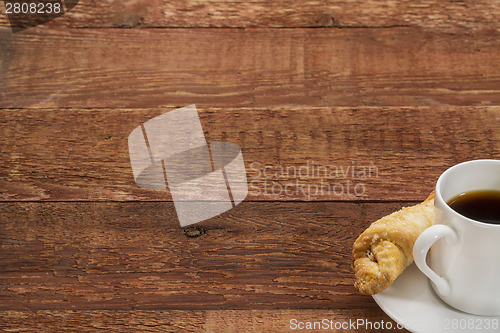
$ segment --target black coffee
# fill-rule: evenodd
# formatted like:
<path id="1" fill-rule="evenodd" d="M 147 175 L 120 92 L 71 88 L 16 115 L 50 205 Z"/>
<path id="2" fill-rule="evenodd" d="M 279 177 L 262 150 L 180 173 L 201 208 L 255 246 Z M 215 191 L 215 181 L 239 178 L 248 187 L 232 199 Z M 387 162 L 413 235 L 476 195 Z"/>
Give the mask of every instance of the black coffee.
<path id="1" fill-rule="evenodd" d="M 463 193 L 455 197 L 448 201 L 448 205 L 454 210 L 460 214 L 471 219 L 482 222 L 492 224 L 500 224 L 500 191 L 486 190 L 482 190 L 478 191 L 474 191 Z"/>

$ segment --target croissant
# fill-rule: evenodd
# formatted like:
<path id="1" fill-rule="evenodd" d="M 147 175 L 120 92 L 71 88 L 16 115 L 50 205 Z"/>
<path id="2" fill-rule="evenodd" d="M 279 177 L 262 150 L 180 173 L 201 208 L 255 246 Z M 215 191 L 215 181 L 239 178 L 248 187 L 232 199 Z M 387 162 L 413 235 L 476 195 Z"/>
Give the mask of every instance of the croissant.
<path id="1" fill-rule="evenodd" d="M 414 206 L 404 208 L 380 219 L 373 223 L 358 237 L 353 246 L 353 252 L 354 262 L 353 267 L 355 274 L 355 286 L 362 294 L 369 295 L 375 294 L 390 286 L 393 282 L 413 261 L 413 245 L 417 238 L 424 230 L 432 225 L 434 201 L 434 191 L 426 200 Z"/>

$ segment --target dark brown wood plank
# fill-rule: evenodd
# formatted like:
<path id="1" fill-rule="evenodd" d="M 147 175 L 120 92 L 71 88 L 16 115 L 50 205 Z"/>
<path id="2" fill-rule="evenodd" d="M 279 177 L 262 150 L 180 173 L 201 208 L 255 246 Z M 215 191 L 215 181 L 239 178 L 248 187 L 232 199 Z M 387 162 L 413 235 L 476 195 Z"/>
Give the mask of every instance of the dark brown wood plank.
<path id="1" fill-rule="evenodd" d="M 353 287 L 354 277 L 351 268 L 351 251 L 354 240 L 372 221 L 401 207 L 404 203 L 251 203 L 245 202 L 228 212 L 198 224 L 206 232 L 199 237 L 188 237 L 178 225 L 172 203 L 0 203 L 0 310 L 158 310 L 291 309 L 378 309 L 371 297 L 363 296 Z"/>
<path id="2" fill-rule="evenodd" d="M 43 311 L 0 311 L 0 329 L 4 332 L 115 332 L 199 332 L 203 331 L 207 315 L 207 311 L 182 311 L 178 310 L 162 311 L 142 311 L 138 310 L 132 311 L 54 311 L 47 310 Z M 242 315 L 246 312 L 242 311 Z"/>
<path id="3" fill-rule="evenodd" d="M 225 141 L 236 143 L 241 147 L 246 166 L 249 188 L 248 201 L 281 200 L 423 200 L 433 188 L 438 176 L 447 168 L 465 160 L 485 158 L 500 159 L 500 107 L 460 107 L 446 106 L 442 107 L 407 107 L 317 108 L 307 107 L 259 108 L 197 108 L 208 142 Z M 131 131 L 145 121 L 173 109 L 158 109 L 5 109 L 0 111 L 2 137 L 0 141 L 0 199 L 9 201 L 24 200 L 116 200 L 120 201 L 171 200 L 170 192 L 141 189 L 134 183 L 129 157 L 127 138 Z"/>
<path id="4" fill-rule="evenodd" d="M 3 29 L 0 28 L 0 88 L 4 78 L 4 74 L 8 68 L 10 56 L 10 51 L 11 39 L 13 35 L 9 30 Z"/>
<path id="5" fill-rule="evenodd" d="M 69 27 L 370 27 L 415 26 L 450 30 L 461 29 L 499 29 L 500 7 L 496 0 L 453 1 L 423 0 L 417 2 L 409 0 L 370 0 L 361 2 L 332 0 L 324 1 L 307 0 L 301 1 L 274 1 L 252 0 L 238 2 L 227 0 L 209 0 L 201 2 L 194 0 L 157 0 L 109 1 L 103 2 L 87 0 L 80 0 L 78 5 L 70 12 L 54 21 L 49 25 Z M 8 21 L 5 15 L 0 15 L 0 26 L 8 26 Z"/>
<path id="6" fill-rule="evenodd" d="M 136 331 L 147 332 L 224 332 L 230 333 L 239 332 L 290 332 L 290 322 L 293 318 L 301 322 L 312 322 L 327 319 L 338 325 L 354 321 L 358 318 L 372 323 L 389 322 L 395 327 L 398 326 L 380 310 L 372 309 L 361 309 L 345 310 L 341 309 L 329 310 L 318 309 L 310 310 L 284 310 L 201 310 L 195 311 L 185 310 L 149 311 L 142 310 L 126 311 L 108 311 L 104 310 L 94 311 L 54 311 L 50 310 L 31 312 L 33 311 L 0 311 L 0 328 L 8 332 L 12 331 L 61 332 L 120 332 Z M 381 332 L 367 325 L 359 325 L 358 329 L 346 329 L 341 332 Z M 396 332 L 408 332 L 403 329 Z M 352 317 L 355 310 L 356 318 Z M 306 333 L 311 330 L 301 330 Z"/>
<path id="7" fill-rule="evenodd" d="M 500 101 L 500 48 L 498 31 L 484 31 L 449 34 L 410 28 L 373 29 L 101 29 L 34 28 L 14 35 L 7 45 L 11 50 L 3 61 L 7 64 L 0 87 L 0 107 L 118 107 L 156 107 L 170 105 L 186 105 L 194 103 L 205 106 L 293 106 L 426 105 L 498 105 Z"/>

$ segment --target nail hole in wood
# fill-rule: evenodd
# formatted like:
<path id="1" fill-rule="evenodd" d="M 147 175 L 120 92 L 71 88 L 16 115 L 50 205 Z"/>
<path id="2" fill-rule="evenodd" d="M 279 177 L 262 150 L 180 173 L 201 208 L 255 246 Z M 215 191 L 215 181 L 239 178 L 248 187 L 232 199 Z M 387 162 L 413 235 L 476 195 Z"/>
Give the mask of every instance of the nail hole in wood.
<path id="1" fill-rule="evenodd" d="M 207 232 L 203 228 L 195 226 L 191 226 L 183 229 L 184 233 L 187 237 L 197 237 L 201 236 Z"/>

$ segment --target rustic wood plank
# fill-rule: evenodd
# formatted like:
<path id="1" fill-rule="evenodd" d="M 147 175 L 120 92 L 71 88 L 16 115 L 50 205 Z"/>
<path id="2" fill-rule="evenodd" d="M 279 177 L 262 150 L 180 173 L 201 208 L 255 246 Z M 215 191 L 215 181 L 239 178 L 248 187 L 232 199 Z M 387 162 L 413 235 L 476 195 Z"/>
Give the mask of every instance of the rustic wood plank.
<path id="1" fill-rule="evenodd" d="M 0 29 L 0 87 L 2 86 L 1 83 L 2 83 L 4 78 L 4 74 L 6 71 L 8 67 L 10 58 L 10 51 L 11 39 L 13 34 L 9 31 L 5 29 Z"/>
<path id="2" fill-rule="evenodd" d="M 500 7 L 496 0 L 449 1 L 431 0 L 412 1 L 408 0 L 368 0 L 361 3 L 352 0 L 342 1 L 335 0 L 321 1 L 314 0 L 294 1 L 290 0 L 276 1 L 251 0 L 240 2 L 225 0 L 209 0 L 201 2 L 196 0 L 144 0 L 95 2 L 90 0 L 80 0 L 79 4 L 70 12 L 54 21 L 49 25 L 69 27 L 345 27 L 374 27 L 413 26 L 451 30 L 462 29 L 499 29 Z M 0 15 L 0 26 L 9 26 L 6 15 Z M 0 13 L 5 12 L 2 7 Z"/>
<path id="3" fill-rule="evenodd" d="M 351 268 L 351 251 L 354 240 L 372 221 L 401 207 L 404 203 L 339 203 L 331 202 L 309 203 L 243 203 L 232 210 L 196 225 L 206 231 L 199 237 L 188 237 L 178 225 L 172 203 L 23 203 L 0 203 L 0 310 L 191 310 L 258 309 L 374 309 L 379 308 L 370 297 L 360 295 L 353 286 L 354 278 Z"/>
<path id="4" fill-rule="evenodd" d="M 498 32 L 485 31 L 450 34 L 431 32 L 413 28 L 371 29 L 69 29 L 49 29 L 35 28 L 14 35 L 8 45 L 11 51 L 4 62 L 8 63 L 1 83 L 0 107 L 151 107 L 196 104 L 207 106 L 260 106 L 305 105 L 309 106 L 410 105 L 498 105 L 500 101 L 500 48 Z"/>
<path id="5" fill-rule="evenodd" d="M 452 165 L 465 160 L 485 158 L 500 159 L 500 107 L 456 107 L 410 107 L 314 108 L 310 107 L 256 108 L 197 108 L 208 142 L 229 141 L 241 146 L 246 166 L 249 188 L 248 201 L 280 200 L 421 200 L 427 196 L 441 172 Z M 129 157 L 127 138 L 131 131 L 145 121 L 173 109 L 157 109 L 5 109 L 0 111 L 0 130 L 3 134 L 0 140 L 0 199 L 12 201 L 21 200 L 115 200 L 120 201 L 171 200 L 170 192 L 141 189 L 134 183 Z"/>
<path id="6" fill-rule="evenodd" d="M 0 311 L 0 329 L 4 332 L 98 332 L 127 332 L 131 331 L 140 332 L 202 332 L 207 315 L 206 311 L 181 311 L 177 310 L 163 311 L 142 311 L 138 310 L 130 311 L 57 311 L 44 310 L 46 311 Z"/>
<path id="7" fill-rule="evenodd" d="M 380 310 L 372 309 L 356 309 L 346 310 L 342 309 L 328 310 L 317 309 L 311 310 L 284 310 L 206 310 L 199 311 L 185 310 L 153 311 L 136 310 L 132 311 L 54 311 L 50 310 L 31 312 L 33 311 L 0 311 L 0 328 L 8 332 L 13 331 L 60 332 L 103 332 L 123 332 L 127 331 L 154 332 L 225 332 L 229 333 L 240 332 L 290 332 L 290 320 L 295 319 L 302 322 L 330 320 L 339 325 L 352 322 L 358 318 L 372 323 L 391 322 L 392 327 L 398 326 Z M 342 332 L 379 332 L 381 331 L 370 327 L 367 323 L 356 328 L 342 330 Z M 304 332 L 311 332 L 311 330 L 300 330 Z M 408 332 L 404 330 L 396 330 L 400 332 Z M 355 310 L 356 318 L 352 317 Z"/>

